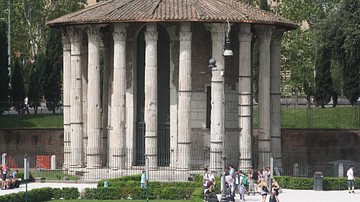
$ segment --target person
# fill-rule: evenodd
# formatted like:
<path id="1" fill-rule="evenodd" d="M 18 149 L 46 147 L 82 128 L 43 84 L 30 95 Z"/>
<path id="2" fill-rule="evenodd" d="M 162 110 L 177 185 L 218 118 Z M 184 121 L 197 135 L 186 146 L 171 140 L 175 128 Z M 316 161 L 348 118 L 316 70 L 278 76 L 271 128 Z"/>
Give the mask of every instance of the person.
<path id="1" fill-rule="evenodd" d="M 241 200 L 245 201 L 245 196 L 247 183 L 247 179 L 245 175 L 244 175 L 242 171 L 239 172 L 240 178 L 240 185 L 239 190 L 240 198 L 240 202 Z"/>
<path id="2" fill-rule="evenodd" d="M 140 187 L 142 188 L 146 188 L 146 179 L 145 170 L 143 170 L 141 176 Z"/>
<path id="3" fill-rule="evenodd" d="M 210 181 L 210 174 L 208 170 L 208 168 L 204 168 L 203 181 L 203 183 L 204 191 L 208 189 L 208 181 Z"/>
<path id="4" fill-rule="evenodd" d="M 239 172 L 240 171 L 236 170 L 234 172 L 233 178 L 234 184 L 234 188 L 233 193 L 232 191 L 234 198 L 236 194 L 237 191 L 239 193 L 240 197 L 241 200 L 241 195 L 240 191 L 241 181 L 240 177 Z"/>
<path id="5" fill-rule="evenodd" d="M 253 193 L 254 196 L 257 191 L 258 175 L 256 170 L 255 172 L 255 170 L 251 168 L 249 171 L 248 177 L 249 181 L 248 195 L 250 195 L 250 193 Z"/>
<path id="6" fill-rule="evenodd" d="M 6 189 L 7 185 L 7 181 L 5 180 L 7 180 L 7 176 L 9 171 L 9 169 L 6 164 L 4 165 L 2 165 L 1 168 L 2 181 L 2 185 L 1 187 L 2 189 Z"/>
<path id="7" fill-rule="evenodd" d="M 353 165 L 350 165 L 349 169 L 347 171 L 348 187 L 349 194 L 350 193 L 356 193 L 354 192 L 355 182 L 354 167 Z"/>
<path id="8" fill-rule="evenodd" d="M 235 170 L 233 166 L 234 165 L 230 165 L 229 168 L 229 173 L 232 177 L 233 175 Z"/>
<path id="9" fill-rule="evenodd" d="M 275 200 L 275 202 L 279 202 L 279 198 L 278 198 L 280 191 L 280 187 L 278 183 L 275 179 L 272 179 L 272 190 L 273 196 Z"/>
<path id="10" fill-rule="evenodd" d="M 29 115 L 29 110 L 28 97 L 26 96 L 24 100 L 24 108 L 27 112 Z"/>
<path id="11" fill-rule="evenodd" d="M 260 189 L 260 193 L 262 197 L 262 202 L 266 202 L 267 195 L 269 191 L 267 183 L 265 179 L 262 179 L 260 183 L 259 182 L 258 186 Z"/>

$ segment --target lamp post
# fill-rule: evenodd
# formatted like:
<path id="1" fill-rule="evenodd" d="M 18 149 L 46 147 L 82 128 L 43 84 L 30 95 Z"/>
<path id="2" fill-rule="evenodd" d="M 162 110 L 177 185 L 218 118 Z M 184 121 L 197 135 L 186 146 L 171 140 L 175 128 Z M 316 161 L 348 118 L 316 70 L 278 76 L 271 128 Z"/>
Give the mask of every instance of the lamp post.
<path id="1" fill-rule="evenodd" d="M 221 135 L 222 147 L 221 157 L 222 161 L 222 165 L 223 173 L 221 179 L 221 201 L 226 201 L 225 178 L 226 161 L 225 140 L 225 92 L 224 87 L 225 85 L 224 80 L 225 72 L 225 68 L 217 68 L 216 61 L 213 57 L 209 61 L 209 68 L 212 72 L 211 89 L 212 87 L 211 94 L 213 105 L 212 119 L 216 124 L 211 130 Z M 230 48 L 230 36 L 229 38 L 230 30 L 230 25 L 227 20 L 225 32 L 225 37 L 224 50 L 222 54 L 224 58 L 231 56 L 233 56 L 233 52 Z"/>
<path id="2" fill-rule="evenodd" d="M 24 157 L 24 178 L 26 186 L 25 193 L 25 202 L 28 202 L 27 184 L 28 178 L 29 180 L 29 160 L 27 154 L 25 154 Z"/>

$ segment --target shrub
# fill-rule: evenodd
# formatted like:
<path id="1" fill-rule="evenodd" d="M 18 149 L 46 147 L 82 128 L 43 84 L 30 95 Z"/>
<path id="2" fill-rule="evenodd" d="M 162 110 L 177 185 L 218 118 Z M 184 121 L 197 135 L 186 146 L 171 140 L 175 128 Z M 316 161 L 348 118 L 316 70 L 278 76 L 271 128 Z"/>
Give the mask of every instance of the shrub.
<path id="1" fill-rule="evenodd" d="M 80 194 L 77 188 L 73 187 L 68 187 L 70 188 L 64 187 L 62 190 L 63 198 L 66 199 L 78 199 L 80 195 Z"/>

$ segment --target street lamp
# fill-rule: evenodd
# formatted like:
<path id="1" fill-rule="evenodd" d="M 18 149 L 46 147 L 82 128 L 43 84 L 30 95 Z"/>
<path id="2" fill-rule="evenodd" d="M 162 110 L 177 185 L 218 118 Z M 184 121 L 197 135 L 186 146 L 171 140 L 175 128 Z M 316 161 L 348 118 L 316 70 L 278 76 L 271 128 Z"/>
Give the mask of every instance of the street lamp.
<path id="1" fill-rule="evenodd" d="M 225 180 L 226 159 L 225 142 L 225 92 L 224 88 L 225 82 L 224 76 L 225 77 L 224 68 L 217 69 L 216 61 L 214 58 L 210 58 L 208 66 L 212 72 L 212 76 L 211 89 L 212 87 L 211 95 L 213 104 L 213 108 L 215 116 L 220 116 L 213 118 L 217 120 L 210 120 L 212 121 L 216 121 L 216 126 L 214 126 L 221 135 L 222 141 L 222 151 L 221 153 L 223 174 L 221 180 L 221 201 L 226 201 Z M 230 48 L 230 25 L 227 20 L 225 32 L 225 37 L 224 50 L 222 54 L 224 59 L 230 56 L 233 56 L 233 52 Z M 224 61 L 224 65 L 226 64 Z"/>

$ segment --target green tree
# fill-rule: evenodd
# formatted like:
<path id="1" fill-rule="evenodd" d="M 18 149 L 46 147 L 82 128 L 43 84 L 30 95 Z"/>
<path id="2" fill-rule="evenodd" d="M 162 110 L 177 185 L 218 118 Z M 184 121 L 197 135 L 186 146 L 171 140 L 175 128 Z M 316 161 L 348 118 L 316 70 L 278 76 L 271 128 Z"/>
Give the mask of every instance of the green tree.
<path id="1" fill-rule="evenodd" d="M 8 98 L 9 94 L 8 90 L 9 86 L 8 67 L 8 55 L 7 51 L 8 43 L 7 45 L 6 27 L 6 23 L 2 20 L 0 20 L 0 115 L 2 115 L 4 111 L 8 110 Z"/>
<path id="2" fill-rule="evenodd" d="M 19 59 L 16 59 L 14 64 L 14 68 L 11 81 L 11 85 L 12 99 L 13 105 L 18 114 L 22 113 L 24 108 L 24 102 L 25 94 L 23 78 L 22 73 L 22 67 L 19 61 Z"/>
<path id="3" fill-rule="evenodd" d="M 326 104 L 330 101 L 332 93 L 333 93 L 332 84 L 331 71 L 331 51 L 329 50 L 325 47 L 321 47 L 319 50 L 318 56 L 315 69 L 316 71 L 315 82 L 316 80 L 315 98 L 316 104 L 321 107 L 324 108 Z"/>
<path id="4" fill-rule="evenodd" d="M 309 100 L 311 95 L 314 95 L 315 81 L 314 73 L 315 69 L 315 64 L 319 53 L 315 51 L 319 45 L 316 39 L 319 27 L 318 25 L 321 21 L 332 13 L 338 9 L 340 0 L 304 0 L 300 1 L 296 0 L 282 0 L 280 5 L 280 15 L 293 21 L 300 25 L 300 29 L 285 33 L 283 38 L 282 49 L 282 72 L 289 72 L 291 76 L 283 81 L 283 88 L 291 91 L 295 90 L 301 94 L 305 94 Z M 318 78 L 326 78 L 319 75 L 321 72 L 317 72 Z"/>
<path id="5" fill-rule="evenodd" d="M 37 114 L 38 107 L 40 106 L 43 93 L 43 88 L 42 90 L 43 82 L 42 76 L 44 71 L 42 70 L 45 68 L 46 64 L 46 59 L 44 54 L 40 53 L 35 59 L 31 73 L 28 93 L 29 103 L 30 107 L 34 108 L 34 113 Z"/>
<path id="6" fill-rule="evenodd" d="M 44 70 L 44 92 L 46 103 L 48 110 L 55 112 L 56 108 L 58 107 L 61 100 L 61 72 L 63 64 L 62 51 L 62 41 L 61 34 L 58 30 L 52 29 L 48 29 L 48 33 L 45 56 L 46 54 L 46 66 Z"/>

